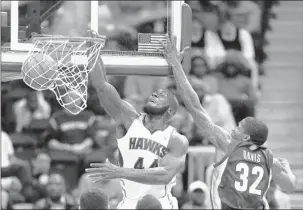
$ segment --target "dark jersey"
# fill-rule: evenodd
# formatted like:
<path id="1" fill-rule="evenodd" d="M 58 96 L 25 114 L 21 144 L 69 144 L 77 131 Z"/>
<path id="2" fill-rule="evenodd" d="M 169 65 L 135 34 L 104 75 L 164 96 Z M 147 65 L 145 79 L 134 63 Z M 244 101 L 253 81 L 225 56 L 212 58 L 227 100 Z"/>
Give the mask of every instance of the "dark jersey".
<path id="1" fill-rule="evenodd" d="M 273 159 L 272 152 L 268 149 L 264 147 L 257 147 L 250 142 L 240 141 L 232 141 L 227 152 L 225 157 L 215 165 L 215 167 L 222 166 L 222 173 L 219 177 L 219 182 L 218 191 L 219 197 L 222 203 L 232 208 L 239 209 L 263 209 L 266 193 L 269 187 L 271 179 L 271 170 L 273 163 Z"/>
<path id="2" fill-rule="evenodd" d="M 235 40 L 231 41 L 224 40 L 222 36 L 222 33 L 219 29 L 218 34 L 218 35 L 226 51 L 227 50 L 236 50 L 241 51 L 242 49 L 239 37 L 239 33 L 240 31 L 238 27 L 236 30 L 236 36 Z"/>
<path id="3" fill-rule="evenodd" d="M 57 139 L 60 143 L 75 144 L 82 143 L 85 138 L 90 137 L 91 137 L 92 133 L 92 126 L 95 120 L 94 114 L 90 112 L 85 110 L 81 112 L 77 115 L 73 115 L 69 114 L 64 111 L 61 110 L 55 113 L 54 113 L 50 120 L 50 124 L 49 139 L 53 139 L 51 138 Z"/>

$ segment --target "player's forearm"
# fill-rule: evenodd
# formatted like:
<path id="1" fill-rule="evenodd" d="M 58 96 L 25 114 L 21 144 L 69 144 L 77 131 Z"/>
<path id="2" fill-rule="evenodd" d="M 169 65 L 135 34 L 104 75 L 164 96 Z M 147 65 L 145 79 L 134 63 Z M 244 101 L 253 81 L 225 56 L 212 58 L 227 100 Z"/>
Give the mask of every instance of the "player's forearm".
<path id="1" fill-rule="evenodd" d="M 100 57 L 94 67 L 90 73 L 90 76 L 92 84 L 95 88 L 98 88 L 99 84 L 101 87 L 103 84 L 108 82 L 106 74 L 106 70 L 102 60 L 101 57 Z"/>
<path id="2" fill-rule="evenodd" d="M 186 76 L 186 75 L 183 70 L 182 66 L 180 62 L 176 60 L 177 61 L 174 61 L 172 65 L 173 71 L 174 76 L 176 81 L 178 91 L 179 91 L 183 101 L 188 109 L 192 109 L 200 107 L 200 101 L 198 96 L 192 87 Z"/>
<path id="3" fill-rule="evenodd" d="M 109 115 L 113 117 L 120 111 L 117 106 L 119 106 L 121 102 L 121 98 L 119 94 L 115 88 L 110 84 L 106 82 L 105 82 L 101 84 L 96 88 L 96 89 L 98 96 L 99 99 L 102 106 Z"/>
<path id="4" fill-rule="evenodd" d="M 118 176 L 117 178 L 127 179 L 128 180 L 145 184 L 154 185 L 159 185 L 166 184 L 170 182 L 172 178 L 171 173 L 163 167 L 156 167 L 158 168 L 145 169 L 141 169 L 123 168 L 119 168 Z"/>
<path id="5" fill-rule="evenodd" d="M 186 107 L 187 108 L 194 119 L 194 120 L 198 126 L 204 128 L 208 128 L 211 123 L 211 121 L 205 109 L 201 106 L 199 98 L 189 82 L 184 72 L 181 64 L 179 61 L 175 61 L 173 66 L 173 71 L 178 89 Z M 198 115 L 197 112 L 201 113 L 203 113 Z"/>
<path id="6" fill-rule="evenodd" d="M 291 174 L 287 172 L 283 172 L 278 175 L 277 175 L 275 180 L 277 184 L 281 187 L 281 189 L 287 193 L 291 193 L 295 190 L 296 186 L 296 179 L 295 175 L 291 173 Z"/>
<path id="7" fill-rule="evenodd" d="M 283 165 L 274 161 L 273 174 L 275 182 L 282 188 L 282 190 L 288 193 L 290 193 L 294 191 L 296 187 L 296 177 L 293 173 L 289 165 Z"/>

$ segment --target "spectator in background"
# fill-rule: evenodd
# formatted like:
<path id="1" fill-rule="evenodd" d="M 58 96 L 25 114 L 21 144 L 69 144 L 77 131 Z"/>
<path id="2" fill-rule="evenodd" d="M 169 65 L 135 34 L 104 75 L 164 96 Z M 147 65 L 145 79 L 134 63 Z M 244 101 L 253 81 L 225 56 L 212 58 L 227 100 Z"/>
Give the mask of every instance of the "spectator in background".
<path id="1" fill-rule="evenodd" d="M 1 184 L 2 188 L 9 192 L 12 191 L 16 192 L 18 194 L 21 189 L 22 198 L 24 195 L 24 198 L 16 199 L 20 201 L 24 199 L 26 201 L 32 201 L 32 180 L 30 168 L 29 164 L 25 161 L 19 159 L 15 157 L 13 145 L 11 140 L 7 133 L 2 131 L 1 134 Z M 17 186 L 18 190 L 14 187 Z M 16 196 L 20 198 L 20 195 Z"/>
<path id="2" fill-rule="evenodd" d="M 213 68 L 217 63 L 219 63 L 222 58 L 222 54 L 220 50 L 217 53 L 217 49 L 221 49 L 221 42 L 217 34 L 203 27 L 203 23 L 197 18 L 193 18 L 192 27 L 192 44 L 191 53 L 192 57 L 196 57 L 201 55 L 204 53 L 206 54 L 203 56 L 209 60 L 207 65 L 208 65 Z"/>
<path id="3" fill-rule="evenodd" d="M 251 33 L 259 33 L 261 29 L 261 14 L 262 12 L 260 7 L 256 2 L 252 1 L 235 1 L 234 0 L 235 4 L 229 6 L 229 9 L 231 14 L 231 18 L 233 22 L 237 27 L 244 28 Z"/>
<path id="4" fill-rule="evenodd" d="M 217 78 L 213 77 L 209 77 L 208 80 L 204 80 L 205 88 L 205 94 L 203 98 L 203 102 L 202 104 L 205 109 L 215 124 L 225 129 L 226 131 L 231 132 L 236 126 L 235 120 L 233 114 L 231 106 L 228 101 L 223 95 L 219 93 L 219 89 L 218 82 Z"/>
<path id="5" fill-rule="evenodd" d="M 42 199 L 41 199 L 35 203 L 34 208 L 35 209 L 66 209 L 64 210 L 72 209 L 76 209 L 75 201 L 74 200 L 72 196 L 66 193 L 66 188 L 64 178 L 59 174 L 54 173 L 49 176 L 49 179 L 46 187 L 47 193 L 47 197 Z"/>
<path id="6" fill-rule="evenodd" d="M 63 108 L 61 110 L 53 114 L 50 119 L 50 127 L 48 139 L 49 139 L 48 145 L 49 149 L 70 152 L 77 155 L 84 155 L 90 153 L 94 144 L 92 137 L 92 127 L 95 121 L 95 117 L 94 114 L 86 110 L 83 111 L 76 115 L 71 114 L 70 112 Z M 64 99 L 66 104 L 72 104 L 68 101 L 72 99 L 66 96 Z M 79 106 L 81 102 L 79 99 L 73 102 Z M 78 109 L 72 105 L 68 109 Z M 70 91 L 70 95 L 73 95 L 74 93 Z"/>
<path id="7" fill-rule="evenodd" d="M 31 161 L 32 163 L 33 185 L 33 191 L 34 201 L 36 202 L 41 199 L 47 197 L 47 192 L 46 190 L 49 179 L 51 163 L 51 159 L 49 155 L 45 153 L 40 153 Z"/>
<path id="8" fill-rule="evenodd" d="M 18 132 L 22 132 L 23 128 L 25 128 L 31 125 L 32 121 L 36 120 L 47 119 L 50 117 L 51 108 L 44 98 L 43 93 L 30 89 L 29 89 L 25 97 L 25 98 L 22 99 L 18 101 L 13 105 L 15 117 L 16 117 L 16 131 Z"/>
<path id="9" fill-rule="evenodd" d="M 200 55 L 196 55 L 191 58 L 191 68 L 190 75 L 192 76 L 196 76 L 197 78 L 201 78 L 201 79 L 208 74 L 211 73 L 211 69 L 209 65 L 208 60 L 205 54 L 198 54 Z"/>
<path id="10" fill-rule="evenodd" d="M 217 32 L 218 36 L 221 41 L 221 46 L 218 45 L 217 51 L 220 56 L 224 57 L 227 53 L 227 51 L 231 50 L 235 50 L 239 52 L 246 58 L 249 65 L 251 80 L 252 78 L 252 83 L 254 88 L 258 88 L 258 68 L 257 64 L 255 60 L 255 52 L 253 40 L 251 35 L 247 30 L 238 27 L 232 22 L 230 13 L 227 8 L 226 11 L 222 11 L 221 16 L 221 23 L 218 31 Z"/>
<path id="11" fill-rule="evenodd" d="M 101 182 L 93 183 L 92 179 L 88 177 L 89 173 L 84 173 L 80 179 L 80 180 L 77 187 L 74 191 L 73 194 L 76 199 L 80 199 L 80 203 L 81 203 L 81 199 L 80 195 L 88 191 L 93 188 L 97 188 L 103 190 L 108 199 L 108 204 L 111 210 L 112 209 L 116 209 L 118 204 L 119 204 L 123 197 L 122 190 L 120 183 L 120 180 L 117 179 L 113 180 L 104 180 Z"/>
<path id="12" fill-rule="evenodd" d="M 80 208 L 78 209 L 92 209 L 90 210 L 97 209 L 109 209 L 109 205 L 107 196 L 106 196 L 105 192 L 100 189 L 96 188 L 91 188 L 85 192 L 81 194 L 80 199 Z"/>
<path id="13" fill-rule="evenodd" d="M 231 106 L 227 100 L 223 95 L 219 93 L 218 81 L 216 77 L 210 76 L 206 79 L 202 80 L 195 78 L 191 78 L 191 83 L 193 87 L 200 99 L 202 106 L 206 109 L 214 123 L 219 126 L 229 131 L 232 131 L 236 125 Z M 207 139 L 204 139 L 200 133 L 200 131 L 195 125 L 193 131 L 195 137 L 193 141 L 201 142 L 201 138 L 202 140 L 203 144 L 208 144 Z"/>
<path id="14" fill-rule="evenodd" d="M 146 210 L 151 209 L 158 210 L 162 209 L 162 205 L 161 204 L 157 198 L 151 195 L 146 195 L 142 197 L 138 202 L 136 206 L 136 209 Z"/>
<path id="15" fill-rule="evenodd" d="M 204 182 L 200 181 L 196 181 L 192 183 L 191 183 L 188 190 L 189 196 L 189 201 L 182 206 L 181 209 L 210 209 L 211 207 L 209 203 L 209 189 L 208 187 Z"/>
<path id="16" fill-rule="evenodd" d="M 192 44 L 191 42 L 192 49 L 194 48 L 198 48 L 202 50 L 204 49 L 205 45 L 205 38 L 206 30 L 207 29 L 203 28 L 202 22 L 200 22 L 197 18 L 193 18 L 192 23 Z"/>
<path id="17" fill-rule="evenodd" d="M 254 116 L 255 106 L 257 102 L 257 98 L 255 90 L 253 87 L 249 78 L 243 75 L 243 69 L 244 67 L 240 61 L 236 62 L 235 60 L 231 62 L 227 59 L 225 62 L 218 66 L 216 71 L 219 72 L 218 76 L 219 92 L 228 100 L 231 105 L 235 119 L 237 124 L 246 117 L 250 116 Z"/>

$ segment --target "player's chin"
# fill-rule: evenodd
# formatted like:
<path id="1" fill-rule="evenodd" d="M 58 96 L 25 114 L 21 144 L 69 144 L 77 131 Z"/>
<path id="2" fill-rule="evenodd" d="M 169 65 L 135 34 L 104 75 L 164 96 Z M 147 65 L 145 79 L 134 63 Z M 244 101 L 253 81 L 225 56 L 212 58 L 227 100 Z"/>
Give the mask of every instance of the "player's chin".
<path id="1" fill-rule="evenodd" d="M 145 105 L 144 104 L 144 108 L 149 108 L 147 109 L 153 108 L 157 108 L 157 104 L 151 101 L 147 101 Z"/>

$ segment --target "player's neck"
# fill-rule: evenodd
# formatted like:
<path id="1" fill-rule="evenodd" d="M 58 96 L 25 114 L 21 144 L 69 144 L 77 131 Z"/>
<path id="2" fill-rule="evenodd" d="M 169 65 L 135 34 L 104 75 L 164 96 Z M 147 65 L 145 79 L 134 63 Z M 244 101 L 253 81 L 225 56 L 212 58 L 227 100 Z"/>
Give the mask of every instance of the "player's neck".
<path id="1" fill-rule="evenodd" d="M 146 114 L 143 120 L 143 122 L 146 128 L 147 127 L 150 131 L 154 132 L 152 131 L 160 130 L 164 130 L 167 126 L 163 119 L 163 116 L 159 116 L 151 115 Z"/>

